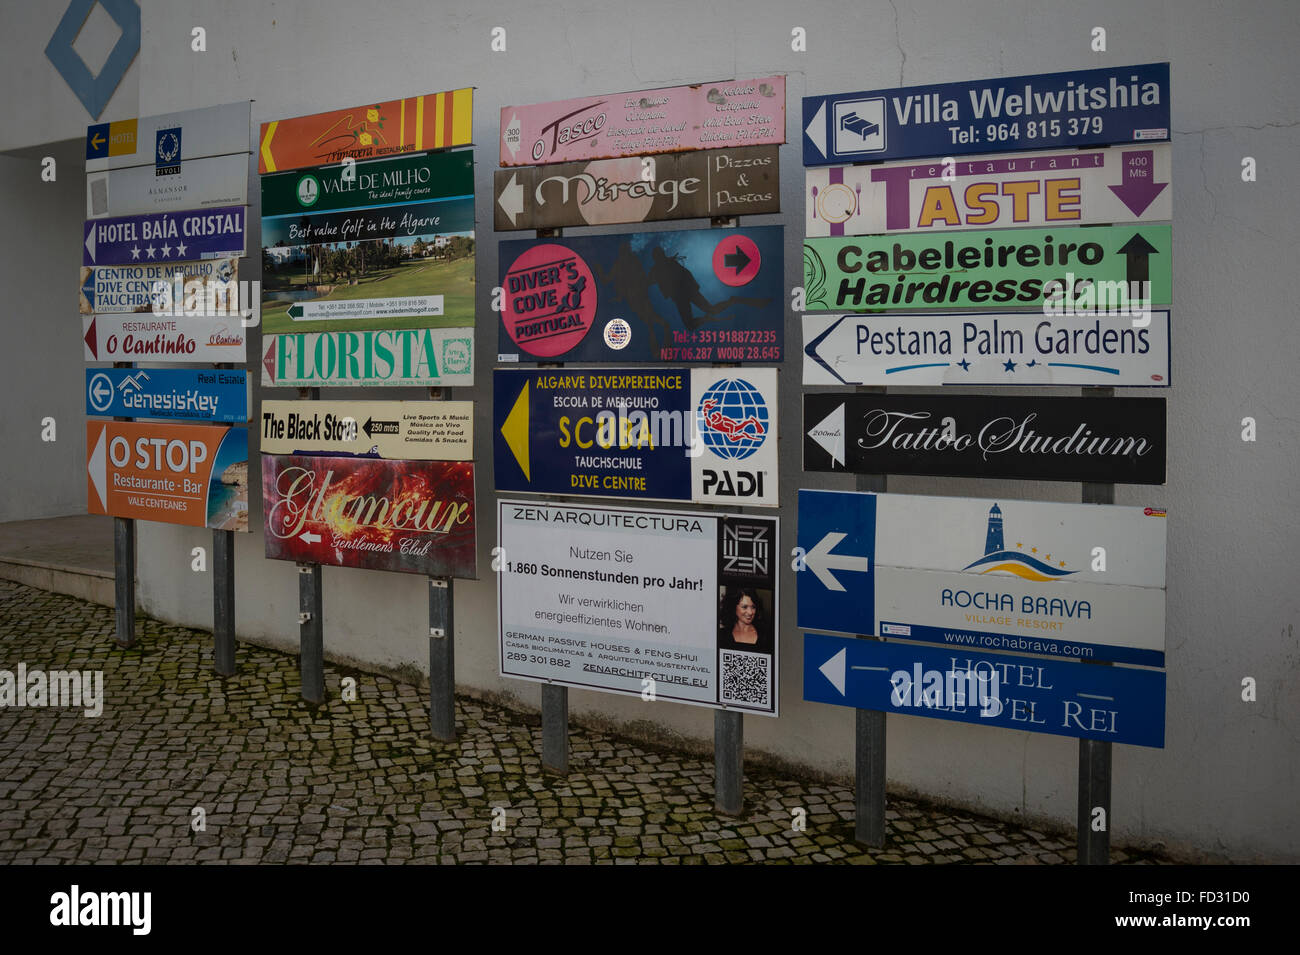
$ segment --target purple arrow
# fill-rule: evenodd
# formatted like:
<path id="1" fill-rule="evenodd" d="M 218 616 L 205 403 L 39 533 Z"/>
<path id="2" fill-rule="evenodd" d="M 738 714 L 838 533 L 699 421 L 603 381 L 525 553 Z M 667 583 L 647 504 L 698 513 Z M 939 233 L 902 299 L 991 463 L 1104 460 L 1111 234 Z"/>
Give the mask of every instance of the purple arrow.
<path id="1" fill-rule="evenodd" d="M 1123 180 L 1121 184 L 1108 186 L 1114 193 L 1135 216 L 1141 216 L 1153 201 L 1169 184 L 1155 184 L 1154 178 L 1153 150 L 1148 150 L 1125 151 L 1121 158 L 1123 169 Z"/>

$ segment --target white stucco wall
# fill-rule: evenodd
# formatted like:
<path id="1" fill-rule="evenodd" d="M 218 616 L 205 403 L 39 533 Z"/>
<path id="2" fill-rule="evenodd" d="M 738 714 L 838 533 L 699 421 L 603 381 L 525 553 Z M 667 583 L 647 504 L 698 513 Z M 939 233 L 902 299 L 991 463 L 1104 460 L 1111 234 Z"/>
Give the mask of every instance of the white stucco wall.
<path id="1" fill-rule="evenodd" d="M 1300 860 L 1300 818 L 1294 797 L 1300 778 L 1300 586 L 1300 391 L 1295 370 L 1300 339 L 1289 283 L 1296 270 L 1298 111 L 1300 28 L 1293 3 L 1021 0 L 777 2 L 533 3 L 499 0 L 453 5 L 404 0 L 383 3 L 142 0 L 144 37 L 137 66 L 140 113 L 155 113 L 253 98 L 253 121 L 474 84 L 479 232 L 478 387 L 454 395 L 477 400 L 481 581 L 456 583 L 456 658 L 458 683 L 539 701 L 538 686 L 497 677 L 494 604 L 490 384 L 497 326 L 487 298 L 495 281 L 497 239 L 489 226 L 500 105 L 732 77 L 788 73 L 787 140 L 782 152 L 784 215 L 753 220 L 785 223 L 787 284 L 800 284 L 802 201 L 799 101 L 806 94 L 1166 60 L 1172 63 L 1175 234 L 1173 355 L 1167 487 L 1119 487 L 1116 502 L 1168 507 L 1168 692 L 1166 749 L 1114 747 L 1113 838 L 1238 859 Z M 999 814 L 1075 822 L 1077 744 L 1072 740 L 914 718 L 889 719 L 890 783 Z M 383 665 L 427 667 L 426 583 L 421 577 L 326 568 L 324 601 L 326 650 Z M 782 717 L 746 720 L 746 744 L 826 771 L 852 772 L 853 712 L 801 701 L 801 640 L 794 626 L 793 578 L 786 570 L 782 626 Z M 211 542 L 207 532 L 144 523 L 139 526 L 140 601 L 151 614 L 204 627 L 211 624 L 211 579 L 189 572 L 189 548 Z M 263 560 L 261 534 L 237 539 L 238 629 L 242 636 L 296 648 L 297 578 L 293 564 Z M 793 544 L 797 487 L 852 487 L 851 479 L 800 474 L 798 319 L 788 316 L 782 387 L 782 540 Z M 572 690 L 571 709 L 623 720 L 651 719 L 676 732 L 711 740 L 710 711 Z M 1078 484 L 890 478 L 891 491 L 1078 501 Z M 54 139 L 87 122 L 83 109 L 37 84 L 33 102 L 10 102 L 22 119 L 13 147 Z M 1088 47 L 1092 26 L 1107 28 L 1109 50 L 1099 55 Z M 1246 675 L 1258 680 L 1258 703 L 1242 703 L 1239 686 Z M 490 30 L 507 28 L 508 52 L 489 52 Z M 190 51 L 191 27 L 206 27 L 208 52 Z M 790 30 L 808 30 L 808 53 L 790 51 Z M 1240 181 L 1243 156 L 1258 160 L 1258 182 Z M 1254 416 L 1260 440 L 1243 444 L 1240 421 Z M 370 397 L 422 397 L 419 389 L 369 390 Z M 75 342 L 59 353 L 79 370 Z"/>

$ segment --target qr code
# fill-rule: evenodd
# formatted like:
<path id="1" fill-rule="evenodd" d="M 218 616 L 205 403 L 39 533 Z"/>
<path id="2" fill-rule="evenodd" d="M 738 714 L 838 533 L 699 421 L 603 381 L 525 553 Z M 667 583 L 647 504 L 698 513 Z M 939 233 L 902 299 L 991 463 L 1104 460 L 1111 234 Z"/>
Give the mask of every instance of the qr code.
<path id="1" fill-rule="evenodd" d="M 742 703 L 770 709 L 771 705 L 770 695 L 771 687 L 770 669 L 771 659 L 770 655 L 726 650 L 721 650 L 722 687 L 720 701 L 724 703 Z"/>

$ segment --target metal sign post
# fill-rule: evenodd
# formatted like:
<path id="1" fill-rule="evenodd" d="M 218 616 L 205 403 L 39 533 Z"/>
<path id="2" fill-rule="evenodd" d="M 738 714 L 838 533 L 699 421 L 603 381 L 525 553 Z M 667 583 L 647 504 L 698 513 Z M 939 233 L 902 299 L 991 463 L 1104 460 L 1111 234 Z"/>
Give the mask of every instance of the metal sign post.
<path id="1" fill-rule="evenodd" d="M 715 746 L 715 810 L 726 815 L 740 815 L 743 810 L 743 758 L 744 714 L 738 710 L 715 710 L 714 742 Z M 711 228 L 735 228 L 740 224 L 737 217 L 716 217 L 711 220 Z M 712 367 L 723 367 L 719 362 Z"/>
<path id="2" fill-rule="evenodd" d="M 1108 741 L 1081 739 L 1079 744 L 1077 839 L 1077 865 L 1108 865 L 1111 816 L 1112 744 Z M 1081 499 L 1084 504 L 1114 504 L 1114 483 L 1083 483 Z M 1107 387 L 1089 387 L 1082 390 L 1087 397 L 1105 399 L 1113 397 L 1115 389 Z M 1102 823 L 1099 829 L 1093 829 L 1093 813 L 1100 808 L 1103 814 L 1097 818 Z"/>
<path id="3" fill-rule="evenodd" d="M 448 577 L 429 577 L 429 654 L 430 676 L 430 724 L 432 737 L 438 741 L 450 742 L 456 739 L 455 712 L 454 614 L 453 578 Z M 427 391 L 431 400 L 451 400 L 451 390 L 432 387 Z"/>
<path id="4" fill-rule="evenodd" d="M 134 519 L 114 517 L 115 610 L 115 639 L 119 646 L 126 648 L 132 647 L 135 642 L 134 620 L 135 614 L 135 595 L 134 586 L 136 563 L 136 532 Z M 114 368 L 134 368 L 133 362 L 114 362 Z M 115 417 L 114 420 L 129 421 L 134 419 L 127 417 Z"/>
<path id="5" fill-rule="evenodd" d="M 214 605 L 213 633 L 214 637 L 214 671 L 220 675 L 227 676 L 235 675 L 236 669 L 235 604 L 234 568 L 234 531 L 213 530 L 213 560 L 212 564 Z M 227 363 L 219 363 L 214 366 L 219 369 L 234 367 Z"/>
<path id="6" fill-rule="evenodd" d="M 886 712 L 873 710 L 855 709 L 855 842 L 874 848 L 883 848 L 886 840 L 885 810 L 886 794 Z M 887 475 L 857 475 L 856 489 L 865 492 L 885 492 L 887 488 Z M 883 394 L 887 390 L 882 387 L 861 387 L 858 392 Z M 877 635 L 860 635 L 861 639 L 880 639 Z"/>
<path id="7" fill-rule="evenodd" d="M 323 644 L 322 595 L 322 569 L 320 564 L 298 563 L 299 579 L 300 673 L 302 698 L 308 702 L 320 705 L 325 699 Z M 299 397 L 305 399 L 320 399 L 320 388 L 299 389 Z"/>
<path id="8" fill-rule="evenodd" d="M 449 743 L 456 739 L 454 682 L 454 627 L 452 582 L 451 578 L 429 577 L 429 655 L 430 677 L 430 724 L 432 738 Z"/>
<path id="9" fill-rule="evenodd" d="M 548 683 L 543 685 L 541 695 L 542 723 L 542 766 L 544 771 L 557 775 L 567 775 L 569 771 L 570 748 L 568 734 L 569 728 L 568 687 Z M 563 228 L 536 229 L 535 238 L 557 238 L 563 235 Z M 563 363 L 539 363 L 539 367 L 563 367 Z"/>

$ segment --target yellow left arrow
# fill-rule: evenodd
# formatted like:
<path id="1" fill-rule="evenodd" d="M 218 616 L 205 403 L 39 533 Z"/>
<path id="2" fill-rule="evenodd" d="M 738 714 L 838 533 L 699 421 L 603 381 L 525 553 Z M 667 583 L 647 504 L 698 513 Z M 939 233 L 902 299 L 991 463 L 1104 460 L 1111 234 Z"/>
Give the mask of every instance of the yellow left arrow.
<path id="1" fill-rule="evenodd" d="M 527 480 L 531 483 L 529 448 L 529 385 L 526 381 L 520 394 L 501 428 L 501 432 Z"/>

